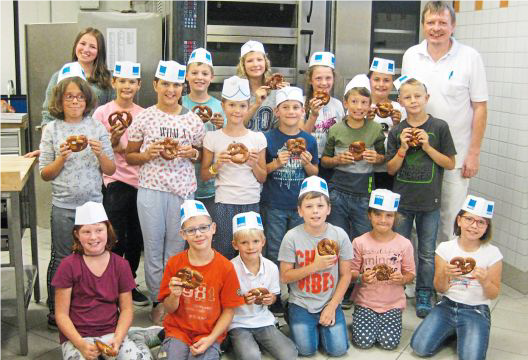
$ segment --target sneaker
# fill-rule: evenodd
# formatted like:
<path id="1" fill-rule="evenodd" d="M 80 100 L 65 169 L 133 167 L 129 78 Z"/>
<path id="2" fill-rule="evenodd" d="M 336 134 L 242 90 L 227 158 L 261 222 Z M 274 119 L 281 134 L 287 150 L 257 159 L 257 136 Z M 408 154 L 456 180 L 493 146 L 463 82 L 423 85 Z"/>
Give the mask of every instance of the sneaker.
<path id="1" fill-rule="evenodd" d="M 149 315 L 149 319 L 156 325 L 158 326 L 162 326 L 163 319 L 166 315 L 163 304 L 162 303 L 158 303 L 157 305 L 153 307 Z"/>
<path id="2" fill-rule="evenodd" d="M 152 326 L 147 328 L 137 327 L 130 327 L 128 333 L 129 338 L 134 339 L 139 339 L 148 346 L 149 349 L 158 346 L 163 342 L 159 335 L 164 329 L 163 327 L 159 326 Z"/>
<path id="3" fill-rule="evenodd" d="M 51 314 L 49 314 L 48 317 L 47 326 L 49 330 L 58 331 L 58 327 L 56 323 L 55 316 Z"/>
<path id="4" fill-rule="evenodd" d="M 148 298 L 142 293 L 137 289 L 139 288 L 135 288 L 132 290 L 132 294 L 133 304 L 139 306 L 144 306 L 149 305 L 150 302 Z"/>
<path id="5" fill-rule="evenodd" d="M 420 289 L 416 291 L 416 313 L 417 317 L 424 318 L 427 316 L 432 309 L 431 301 L 432 293 L 430 290 Z"/>

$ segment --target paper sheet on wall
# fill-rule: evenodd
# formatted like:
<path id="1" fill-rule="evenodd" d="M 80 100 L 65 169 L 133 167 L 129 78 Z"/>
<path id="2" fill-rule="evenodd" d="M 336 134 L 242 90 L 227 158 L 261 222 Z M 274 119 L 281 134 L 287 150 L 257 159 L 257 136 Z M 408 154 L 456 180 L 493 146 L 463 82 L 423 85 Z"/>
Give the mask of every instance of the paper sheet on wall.
<path id="1" fill-rule="evenodd" d="M 137 62 L 137 28 L 107 28 L 107 32 L 106 36 L 107 42 L 107 65 L 109 69 L 113 69 L 116 61 L 126 61 Z"/>

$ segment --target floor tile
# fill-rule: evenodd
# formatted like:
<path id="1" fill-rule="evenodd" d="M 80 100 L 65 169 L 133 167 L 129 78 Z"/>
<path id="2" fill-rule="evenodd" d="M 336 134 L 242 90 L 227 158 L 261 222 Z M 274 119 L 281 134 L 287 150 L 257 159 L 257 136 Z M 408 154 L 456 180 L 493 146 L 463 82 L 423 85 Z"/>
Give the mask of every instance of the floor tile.
<path id="1" fill-rule="evenodd" d="M 10 325 L 9 323 L 2 321 L 1 326 L 1 340 L 5 340 L 13 336 L 17 336 L 18 334 L 18 327 L 16 326 Z"/>
<path id="2" fill-rule="evenodd" d="M 496 309 L 503 309 L 515 312 L 523 313 L 528 315 L 528 296 L 524 296 L 519 298 L 514 298 L 505 295 L 500 297 L 495 308 Z"/>
<path id="3" fill-rule="evenodd" d="M 528 330 L 525 325 L 528 324 L 528 313 L 521 313 L 503 309 L 504 308 L 498 308 L 493 311 L 492 316 L 492 326 L 495 327 L 514 331 L 525 334 L 525 339 L 528 339 Z"/>
<path id="4" fill-rule="evenodd" d="M 501 285 L 501 295 L 506 295 L 512 298 L 520 298 L 525 297 L 527 296 L 523 294 L 507 285 L 503 283 Z"/>
<path id="5" fill-rule="evenodd" d="M 493 321 L 496 319 L 493 319 L 490 337 L 490 343 L 489 347 L 492 348 L 525 356 L 525 358 L 528 354 L 528 348 L 526 344 L 528 337 L 527 333 L 521 333 L 517 331 L 509 330 L 495 327 Z"/>
<path id="6" fill-rule="evenodd" d="M 490 360 L 526 360 L 527 356 L 504 351 L 492 348 L 489 348 L 487 354 L 487 359 Z"/>
<path id="7" fill-rule="evenodd" d="M 457 360 L 458 358 L 456 352 L 456 345 L 454 342 L 444 347 L 436 354 L 432 357 L 427 359 L 444 360 Z M 412 349 L 409 345 L 401 354 L 398 360 L 421 359 L 422 359 L 412 352 Z M 492 359 L 487 359 L 490 360 Z"/>
<path id="8" fill-rule="evenodd" d="M 62 359 L 62 354 L 61 347 L 58 347 L 36 358 L 35 360 L 53 360 Z"/>
<path id="9" fill-rule="evenodd" d="M 28 342 L 29 346 L 28 349 L 29 351 L 26 359 L 34 359 L 58 347 L 58 343 L 29 332 L 28 333 Z M 16 337 L 12 337 L 6 340 L 2 340 L 1 344 L 2 352 L 2 359 L 4 359 L 4 350 L 8 350 L 7 351 L 6 355 L 13 354 L 15 355 L 19 353 L 19 340 L 18 336 Z"/>

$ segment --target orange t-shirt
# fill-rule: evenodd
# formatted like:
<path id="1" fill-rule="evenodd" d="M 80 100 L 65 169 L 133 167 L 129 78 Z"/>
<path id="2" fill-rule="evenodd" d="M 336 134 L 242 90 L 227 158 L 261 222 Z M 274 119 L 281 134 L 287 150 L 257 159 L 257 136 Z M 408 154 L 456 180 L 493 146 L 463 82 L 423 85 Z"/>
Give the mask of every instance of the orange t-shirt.
<path id="1" fill-rule="evenodd" d="M 215 251 L 214 258 L 209 264 L 202 266 L 194 266 L 189 263 L 188 256 L 188 249 L 170 258 L 165 269 L 158 297 L 159 302 L 170 296 L 169 281 L 181 268 L 188 267 L 198 271 L 204 276 L 203 284 L 195 289 L 183 289 L 178 309 L 173 313 L 168 313 L 163 322 L 167 337 L 173 337 L 185 342 L 189 346 L 211 333 L 224 308 L 237 307 L 244 304 L 244 299 L 239 294 L 240 287 L 236 272 L 232 263 L 219 253 Z M 216 341 L 220 343 L 226 336 L 225 331 Z"/>

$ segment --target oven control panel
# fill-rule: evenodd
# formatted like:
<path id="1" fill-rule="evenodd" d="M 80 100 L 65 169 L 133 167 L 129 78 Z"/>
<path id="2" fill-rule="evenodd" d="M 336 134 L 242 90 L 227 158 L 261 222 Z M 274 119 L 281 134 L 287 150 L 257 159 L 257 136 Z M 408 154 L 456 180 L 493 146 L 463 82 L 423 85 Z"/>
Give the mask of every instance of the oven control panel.
<path id="1" fill-rule="evenodd" d="M 185 64 L 193 50 L 199 47 L 205 47 L 205 10 L 206 2 L 202 1 L 174 1 L 173 6 L 173 53 L 172 59 Z"/>

